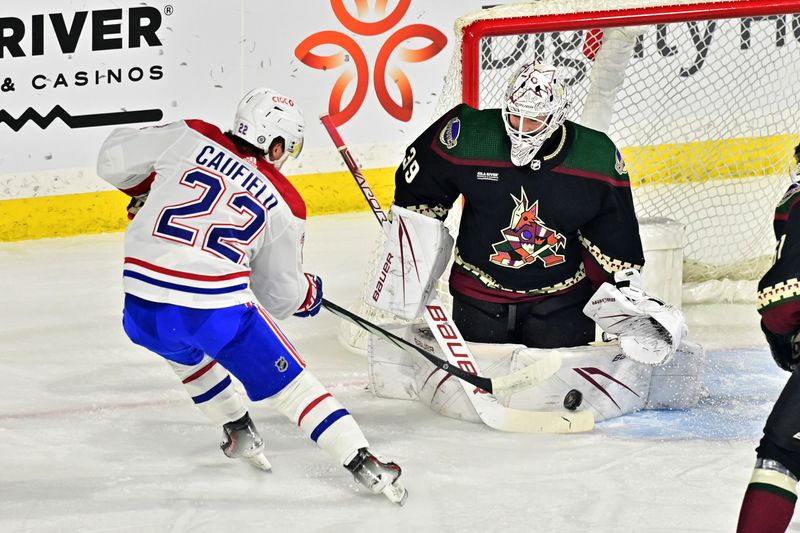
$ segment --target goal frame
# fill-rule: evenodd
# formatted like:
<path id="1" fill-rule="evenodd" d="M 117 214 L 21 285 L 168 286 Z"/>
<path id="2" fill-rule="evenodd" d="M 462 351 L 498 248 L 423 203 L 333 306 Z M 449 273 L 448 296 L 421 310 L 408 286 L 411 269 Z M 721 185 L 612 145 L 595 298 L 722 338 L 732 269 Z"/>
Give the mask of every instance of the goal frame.
<path id="1" fill-rule="evenodd" d="M 615 10 L 585 11 L 574 13 L 547 14 L 528 16 L 515 16 L 511 18 L 492 18 L 475 20 L 463 27 L 461 39 L 462 101 L 473 107 L 479 107 L 480 44 L 482 38 L 511 35 L 610 28 L 620 26 L 684 22 L 730 18 L 760 17 L 774 15 L 787 15 L 800 13 L 800 0 L 730 0 L 723 2 L 710 2 L 691 4 L 629 8 Z"/>

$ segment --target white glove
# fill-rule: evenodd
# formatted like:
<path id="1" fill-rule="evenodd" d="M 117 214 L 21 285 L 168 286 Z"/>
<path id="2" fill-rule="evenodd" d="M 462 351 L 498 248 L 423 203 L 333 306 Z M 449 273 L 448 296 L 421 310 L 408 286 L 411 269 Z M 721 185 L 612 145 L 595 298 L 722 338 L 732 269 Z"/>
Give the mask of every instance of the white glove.
<path id="1" fill-rule="evenodd" d="M 584 314 L 593 319 L 604 332 L 618 336 L 622 352 L 635 361 L 653 365 L 664 365 L 670 360 L 687 333 L 685 320 L 680 310 L 646 294 L 639 286 L 640 278 L 639 272 L 632 269 L 616 273 L 615 278 L 617 286 L 604 282 L 583 309 Z"/>

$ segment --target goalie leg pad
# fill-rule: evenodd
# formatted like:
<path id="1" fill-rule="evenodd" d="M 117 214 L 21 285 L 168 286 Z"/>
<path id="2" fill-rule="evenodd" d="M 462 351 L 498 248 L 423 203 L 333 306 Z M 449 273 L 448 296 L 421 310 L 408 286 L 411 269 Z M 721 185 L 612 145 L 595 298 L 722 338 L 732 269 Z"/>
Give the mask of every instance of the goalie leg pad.
<path id="1" fill-rule="evenodd" d="M 380 397 L 409 400 L 418 399 L 442 415 L 457 419 L 480 423 L 481 420 L 465 393 L 457 378 L 441 370 L 423 358 L 412 355 L 386 340 L 372 336 L 369 345 L 369 386 L 373 393 Z M 408 325 L 383 325 L 386 329 L 402 337 L 412 343 L 444 359 L 444 355 L 425 324 L 420 322 Z"/>
<path id="2" fill-rule="evenodd" d="M 577 397 L 573 391 L 578 391 L 582 402 L 574 407 L 592 410 L 597 422 L 644 409 L 654 367 L 638 363 L 625 356 L 615 343 L 601 346 L 584 346 L 554 350 L 527 348 L 517 350 L 514 354 L 510 370 L 514 371 L 534 363 L 542 357 L 555 351 L 562 356 L 562 366 L 558 372 L 542 383 L 503 398 L 505 405 L 519 409 L 536 410 L 551 410 L 562 409 Z"/>
<path id="3" fill-rule="evenodd" d="M 432 293 L 435 289 L 435 283 L 445 270 L 451 255 L 454 241 L 442 222 L 436 219 L 393 205 L 390 212 L 392 220 L 384 251 L 376 263 L 378 270 L 373 277 L 372 290 L 365 296 L 368 304 L 408 320 L 412 320 L 420 316 Z"/>
<path id="4" fill-rule="evenodd" d="M 416 389 L 420 400 L 436 412 L 448 417 L 478 423 L 482 421 L 464 390 L 464 388 L 457 378 L 437 368 L 423 359 L 417 372 Z M 510 370 L 512 356 L 515 350 L 520 349 L 522 345 L 508 344 L 468 343 L 469 348 L 473 354 L 482 374 L 490 378 L 508 374 Z M 427 349 L 434 349 L 437 356 L 445 357 L 427 327 L 420 327 L 414 330 L 414 343 Z"/>
<path id="5" fill-rule="evenodd" d="M 685 409 L 695 407 L 703 396 L 705 392 L 701 378 L 706 362 L 706 353 L 702 346 L 693 342 L 683 341 L 676 351 L 671 361 L 661 366 L 654 367 L 650 389 L 645 409 Z"/>
<path id="6" fill-rule="evenodd" d="M 557 373 L 542 383 L 515 393 L 498 396 L 498 400 L 507 407 L 535 411 L 564 409 L 567 397 L 575 398 L 573 391 L 579 391 L 581 402 L 578 408 L 591 410 L 597 422 L 645 409 L 682 409 L 696 406 L 704 391 L 700 378 L 705 362 L 705 351 L 697 343 L 683 342 L 670 363 L 658 367 L 637 362 L 624 355 L 617 343 L 550 350 L 529 348 L 521 345 L 468 343 L 482 369 L 482 373 L 490 377 L 501 376 L 524 368 L 555 352 L 562 356 L 562 367 Z M 373 339 L 370 348 L 370 387 L 376 395 L 387 398 L 418 399 L 440 414 L 452 418 L 475 422 L 481 421 L 457 380 L 423 359 L 412 355 L 381 339 Z M 443 355 L 424 324 L 388 326 L 396 333 L 404 332 L 404 339 L 439 356 Z"/>
<path id="7" fill-rule="evenodd" d="M 645 409 L 684 409 L 696 406 L 704 391 L 701 380 L 702 371 L 705 364 L 705 352 L 699 344 L 683 341 L 671 362 L 662 366 L 654 366 L 637 362 L 626 356 L 615 343 L 601 345 L 559 349 L 562 356 L 562 367 L 554 376 L 539 385 L 503 398 L 509 407 L 534 410 L 562 408 L 571 390 L 579 391 L 582 398 L 580 407 L 592 409 L 596 421 L 604 420 Z M 553 350 L 524 349 L 516 352 L 511 367 L 511 372 L 526 366 Z"/>
<path id="8" fill-rule="evenodd" d="M 416 377 L 420 366 L 419 359 L 405 350 L 382 338 L 374 335 L 369 335 L 368 346 L 368 366 L 369 388 L 375 395 L 381 398 L 412 400 L 419 398 L 416 391 Z M 383 328 L 406 340 L 413 339 L 410 328 L 420 325 L 398 324 L 382 324 Z"/>
<path id="9" fill-rule="evenodd" d="M 457 378 L 441 370 L 423 358 L 412 355 L 381 338 L 371 337 L 369 348 L 369 365 L 370 389 L 379 397 L 410 400 L 418 399 L 438 413 L 451 418 L 479 423 L 481 420 Z M 482 375 L 492 377 L 508 374 L 513 351 L 522 348 L 522 345 L 468 343 L 482 370 Z M 441 358 L 445 357 L 426 325 L 421 322 L 408 325 L 384 325 L 383 327 Z"/>
<path id="10" fill-rule="evenodd" d="M 360 448 L 368 448 L 368 442 L 352 416 L 325 388 L 311 373 L 306 370 L 277 394 L 267 399 L 267 403 L 295 423 L 339 464 L 345 465 L 355 456 Z"/>
<path id="11" fill-rule="evenodd" d="M 199 363 L 194 365 L 184 365 L 165 359 L 181 381 L 192 400 L 211 422 L 220 425 L 242 418 L 247 412 L 240 395 L 236 390 L 229 373 L 211 357 L 206 354 Z"/>

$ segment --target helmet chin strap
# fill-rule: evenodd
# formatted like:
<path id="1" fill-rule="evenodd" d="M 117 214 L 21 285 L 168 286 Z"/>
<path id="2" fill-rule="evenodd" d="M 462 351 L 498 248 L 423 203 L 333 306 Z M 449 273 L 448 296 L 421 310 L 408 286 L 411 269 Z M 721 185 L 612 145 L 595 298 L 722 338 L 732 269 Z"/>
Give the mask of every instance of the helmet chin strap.
<path id="1" fill-rule="evenodd" d="M 286 161 L 290 155 L 288 151 L 284 151 L 283 155 L 279 158 L 276 160 L 270 162 L 275 166 L 276 169 L 280 170 L 283 165 Z"/>

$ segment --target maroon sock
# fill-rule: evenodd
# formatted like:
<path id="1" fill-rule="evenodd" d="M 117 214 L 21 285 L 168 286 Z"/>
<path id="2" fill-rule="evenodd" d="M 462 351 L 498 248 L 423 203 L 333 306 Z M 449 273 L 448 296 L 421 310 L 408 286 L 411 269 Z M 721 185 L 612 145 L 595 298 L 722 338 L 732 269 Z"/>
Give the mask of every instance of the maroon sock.
<path id="1" fill-rule="evenodd" d="M 797 496 L 789 491 L 771 484 L 761 483 L 749 483 L 740 512 L 737 533 L 784 533 L 787 529 L 792 517 Z"/>

